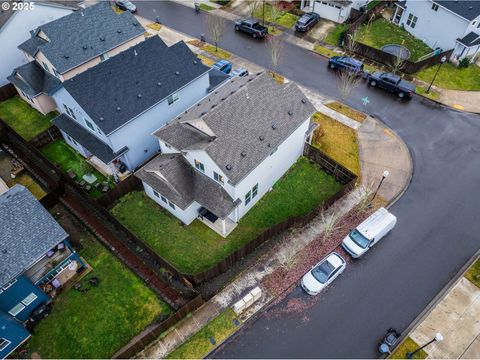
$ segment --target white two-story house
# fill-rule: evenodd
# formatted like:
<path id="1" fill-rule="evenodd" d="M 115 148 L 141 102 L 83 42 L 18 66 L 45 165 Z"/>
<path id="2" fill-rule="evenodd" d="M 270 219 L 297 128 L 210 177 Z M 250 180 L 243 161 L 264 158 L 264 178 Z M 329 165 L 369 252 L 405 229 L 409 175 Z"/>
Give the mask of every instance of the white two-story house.
<path id="1" fill-rule="evenodd" d="M 203 100 L 186 111 L 169 124 L 154 132 L 160 144 L 161 153 L 134 174 L 142 181 L 147 195 L 185 224 L 189 224 L 198 217 L 221 236 L 227 236 L 241 219 L 292 165 L 302 155 L 305 143 L 311 133 L 310 119 L 315 109 L 295 83 L 279 84 L 266 72 L 242 78 L 234 78 L 213 92 Z"/>
<path id="2" fill-rule="evenodd" d="M 395 3 L 396 7 L 395 12 L 392 18 L 393 22 L 403 27 L 411 34 L 424 42 L 433 49 L 438 48 L 445 50 L 453 49 L 451 59 L 460 59 L 464 57 L 468 57 L 472 58 L 480 54 L 480 1 L 450 0 L 446 1 L 440 0 L 408 0 Z"/>
<path id="3" fill-rule="evenodd" d="M 62 114 L 53 120 L 53 124 L 60 129 L 67 143 L 86 158 L 103 173 L 116 176 L 119 169 L 122 174 L 127 170 L 133 171 L 158 152 L 160 145 L 152 133 L 172 119 L 206 96 L 212 86 L 210 73 L 211 69 L 203 64 L 183 41 L 168 47 L 158 36 L 154 36 L 64 82 L 61 87 L 52 95 Z"/>
<path id="4" fill-rule="evenodd" d="M 79 9 L 68 15 L 42 25 L 31 31 L 30 38 L 17 46 L 24 54 L 28 63 L 14 69 L 8 79 L 16 88 L 20 96 L 36 109 L 44 114 L 54 110 L 57 106 L 50 95 L 63 82 L 137 44 L 145 39 L 144 34 L 145 30 L 130 12 L 116 14 L 106 1 L 83 9 Z"/>
<path id="5" fill-rule="evenodd" d="M 301 0 L 300 8 L 306 12 L 314 12 L 318 14 L 322 18 L 333 21 L 337 23 L 342 23 L 349 19 L 351 14 L 352 9 L 359 10 L 367 5 L 371 0 Z"/>

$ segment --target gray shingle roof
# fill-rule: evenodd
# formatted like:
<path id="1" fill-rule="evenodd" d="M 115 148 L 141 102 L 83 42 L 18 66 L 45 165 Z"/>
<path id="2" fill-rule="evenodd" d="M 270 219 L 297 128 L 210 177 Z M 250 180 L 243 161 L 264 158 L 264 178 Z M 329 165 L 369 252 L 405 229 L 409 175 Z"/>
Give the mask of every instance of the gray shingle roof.
<path id="1" fill-rule="evenodd" d="M 458 41 L 462 44 L 468 47 L 475 46 L 480 44 L 480 35 L 475 33 L 476 32 L 470 32 L 462 38 L 456 40 Z"/>
<path id="2" fill-rule="evenodd" d="M 315 112 L 315 108 L 306 98 L 300 89 L 294 83 L 278 84 L 269 74 L 264 73 L 241 78 L 235 78 L 219 88 L 206 98 L 168 125 L 156 131 L 154 135 L 179 150 L 186 150 L 195 148 L 204 149 L 211 158 L 227 176 L 231 183 L 236 184 L 252 171 L 282 143 L 303 123 Z M 184 123 L 201 118 L 215 135 L 214 140 L 205 135 L 201 136 L 184 131 L 187 125 Z"/>
<path id="3" fill-rule="evenodd" d="M 35 198 L 26 188 L 20 185 L 16 185 L 8 191 L 0 195 L 0 286 L 15 278 L 27 269 L 56 245 L 68 238 L 68 235 L 49 213 Z"/>
<path id="4" fill-rule="evenodd" d="M 168 47 L 158 36 L 154 36 L 133 47 L 64 82 L 65 88 L 96 123 L 105 134 L 109 134 L 143 112 L 189 83 L 193 80 L 209 70 L 196 56 L 183 41 Z"/>
<path id="5" fill-rule="evenodd" d="M 213 180 L 193 168 L 181 154 L 159 154 L 135 173 L 137 177 L 148 184 L 156 191 L 182 209 L 186 209 L 192 202 L 196 201 L 204 207 L 219 217 L 224 218 L 228 216 L 233 210 L 239 201 L 234 202 L 233 200 L 223 188 Z M 158 171 L 165 177 L 166 181 L 161 178 L 151 171 Z"/>
<path id="6" fill-rule="evenodd" d="M 41 45 L 48 43 L 43 39 L 35 36 L 30 38 L 18 46 L 19 49 L 32 56 L 33 57 L 35 56 L 37 52 Z"/>
<path id="7" fill-rule="evenodd" d="M 97 4 L 74 12 L 68 15 L 43 25 L 36 29 L 35 34 L 42 30 L 50 41 L 39 45 L 38 47 L 59 73 L 63 73 L 128 41 L 143 34 L 145 30 L 130 12 L 126 11 L 121 14 L 116 14 L 107 2 L 102 1 Z M 20 49 L 26 48 L 28 53 L 37 52 L 31 40 L 19 45 Z"/>
<path id="8" fill-rule="evenodd" d="M 480 15 L 480 1 L 472 0 L 468 1 L 464 0 L 435 0 L 434 2 L 465 18 L 470 21 L 474 19 Z"/>
<path id="9" fill-rule="evenodd" d="M 87 130 L 66 114 L 61 114 L 52 120 L 53 124 L 66 133 L 79 143 L 91 153 L 107 164 L 114 160 L 117 156 L 109 146 L 93 135 Z"/>
<path id="10" fill-rule="evenodd" d="M 48 73 L 34 61 L 15 68 L 11 75 L 7 77 L 8 80 L 30 96 L 34 97 L 42 93 L 48 94 L 61 85 L 61 81 L 54 76 Z"/>

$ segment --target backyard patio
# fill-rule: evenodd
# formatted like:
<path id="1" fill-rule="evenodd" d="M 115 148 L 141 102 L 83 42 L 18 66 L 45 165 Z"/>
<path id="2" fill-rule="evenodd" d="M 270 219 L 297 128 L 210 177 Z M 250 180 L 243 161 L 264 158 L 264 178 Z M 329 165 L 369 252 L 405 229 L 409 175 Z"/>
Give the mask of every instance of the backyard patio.
<path id="1" fill-rule="evenodd" d="M 334 177 L 327 174 L 317 165 L 302 156 L 292 167 L 287 174 L 275 184 L 272 191 L 264 196 L 241 220 L 238 225 L 229 236 L 223 238 L 204 224 L 197 220 L 186 226 L 163 209 L 141 191 L 129 193 L 121 199 L 111 210 L 115 217 L 140 238 L 150 245 L 155 251 L 179 270 L 186 273 L 193 274 L 203 271 L 214 265 L 224 258 L 250 241 L 270 227 L 291 217 L 306 215 L 319 206 L 342 188 L 341 184 L 337 182 Z"/>

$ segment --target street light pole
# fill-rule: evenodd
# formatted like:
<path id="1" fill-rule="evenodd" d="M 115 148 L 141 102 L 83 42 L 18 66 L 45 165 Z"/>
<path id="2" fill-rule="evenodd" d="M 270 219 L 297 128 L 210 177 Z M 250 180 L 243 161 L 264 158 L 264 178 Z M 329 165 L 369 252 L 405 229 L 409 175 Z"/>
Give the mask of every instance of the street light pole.
<path id="1" fill-rule="evenodd" d="M 263 0 L 262 7 L 262 26 L 265 26 L 265 0 Z"/>
<path id="2" fill-rule="evenodd" d="M 371 203 L 374 200 L 384 180 L 388 177 L 389 173 L 388 170 L 385 170 L 382 175 L 382 177 L 376 190 L 372 198 Z"/>
<path id="3" fill-rule="evenodd" d="M 428 342 L 424 345 L 412 352 L 407 352 L 406 356 L 409 360 L 410 359 L 414 356 L 413 355 L 429 345 L 435 341 L 440 342 L 443 340 L 443 337 L 441 333 L 437 333 L 433 339 Z"/>
<path id="4" fill-rule="evenodd" d="M 443 56 L 440 61 L 440 63 L 434 76 L 427 90 L 426 89 L 426 93 L 429 93 L 431 86 L 432 86 L 441 67 L 446 61 L 446 57 L 444 56 Z"/>

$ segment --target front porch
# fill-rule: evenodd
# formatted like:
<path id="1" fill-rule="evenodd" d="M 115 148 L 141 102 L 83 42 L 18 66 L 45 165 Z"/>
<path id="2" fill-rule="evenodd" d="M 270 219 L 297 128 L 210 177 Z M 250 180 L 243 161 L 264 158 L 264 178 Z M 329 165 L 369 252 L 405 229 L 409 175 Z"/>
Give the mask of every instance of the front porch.
<path id="1" fill-rule="evenodd" d="M 228 218 L 221 219 L 211 212 L 206 209 L 202 207 L 199 211 L 198 219 L 203 223 L 220 235 L 225 238 L 234 230 L 237 225 L 238 224 Z"/>
<path id="2" fill-rule="evenodd" d="M 105 163 L 94 155 L 90 156 L 92 157 L 87 158 L 87 162 L 106 177 L 111 176 L 120 182 L 130 175 L 131 173 L 126 167 L 122 161 L 114 161 L 108 164 Z"/>

